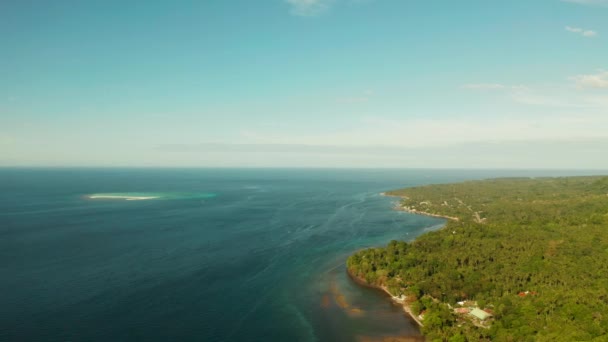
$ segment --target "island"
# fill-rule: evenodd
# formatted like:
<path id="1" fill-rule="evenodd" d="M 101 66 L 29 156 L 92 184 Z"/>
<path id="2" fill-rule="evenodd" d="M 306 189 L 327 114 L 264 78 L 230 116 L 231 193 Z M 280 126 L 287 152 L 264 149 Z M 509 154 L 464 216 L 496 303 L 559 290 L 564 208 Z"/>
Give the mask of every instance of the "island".
<path id="1" fill-rule="evenodd" d="M 215 193 L 196 193 L 174 192 L 123 192 L 119 193 L 97 193 L 85 195 L 84 198 L 92 200 L 107 200 L 130 201 L 162 200 L 172 200 L 195 199 L 204 200 L 213 198 L 217 196 Z"/>
<path id="2" fill-rule="evenodd" d="M 387 196 L 399 196 L 398 209 L 414 213 L 447 218 L 445 226 L 441 229 L 424 234 L 412 242 L 392 241 L 386 247 L 361 250 L 348 258 L 347 269 L 350 275 L 359 282 L 382 289 L 403 305 L 420 324 L 423 334 L 431 341 L 563 341 L 604 340 L 608 335 L 608 176 L 589 177 L 531 178 L 509 178 L 472 181 L 456 184 L 431 185 L 386 192 Z"/>
<path id="3" fill-rule="evenodd" d="M 137 194 L 121 194 L 115 193 L 117 194 L 94 194 L 86 196 L 90 199 L 99 199 L 122 200 L 133 201 L 140 200 L 146 200 L 157 199 L 160 197 L 158 196 L 145 195 Z"/>

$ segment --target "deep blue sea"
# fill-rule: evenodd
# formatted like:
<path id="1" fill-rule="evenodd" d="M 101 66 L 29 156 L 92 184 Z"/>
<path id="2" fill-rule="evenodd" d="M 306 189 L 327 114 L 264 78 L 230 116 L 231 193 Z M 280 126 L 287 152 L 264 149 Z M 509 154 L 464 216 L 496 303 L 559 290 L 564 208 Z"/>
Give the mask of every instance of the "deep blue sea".
<path id="1" fill-rule="evenodd" d="M 410 240 L 427 231 L 441 227 L 443 220 L 391 210 L 396 199 L 378 195 L 383 191 L 410 186 L 504 176 L 530 176 L 591 174 L 595 172 L 422 170 L 166 169 L 26 169 L 0 168 L 0 341 L 366 341 L 385 336 L 420 336 L 417 327 L 379 291 L 358 286 L 346 276 L 344 264 L 349 254 L 364 247 L 384 245 L 393 239 Z M 94 193 L 101 196 L 154 197 L 141 200 L 126 200 L 122 198 L 90 198 Z"/>

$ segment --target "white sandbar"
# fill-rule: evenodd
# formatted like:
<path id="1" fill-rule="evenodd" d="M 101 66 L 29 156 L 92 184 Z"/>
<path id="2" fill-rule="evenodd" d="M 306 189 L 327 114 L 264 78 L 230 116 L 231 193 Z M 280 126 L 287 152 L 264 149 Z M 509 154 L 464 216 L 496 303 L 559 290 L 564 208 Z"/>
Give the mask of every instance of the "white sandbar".
<path id="1" fill-rule="evenodd" d="M 147 200 L 160 198 L 157 196 L 139 196 L 119 195 L 91 195 L 87 197 L 91 198 L 89 199 L 122 199 L 131 201 L 138 200 Z"/>

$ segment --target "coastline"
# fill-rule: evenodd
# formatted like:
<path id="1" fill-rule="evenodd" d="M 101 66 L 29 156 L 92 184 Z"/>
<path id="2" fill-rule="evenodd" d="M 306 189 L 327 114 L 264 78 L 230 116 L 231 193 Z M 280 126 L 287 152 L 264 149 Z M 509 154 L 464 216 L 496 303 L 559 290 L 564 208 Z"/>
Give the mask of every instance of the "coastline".
<path id="1" fill-rule="evenodd" d="M 416 322 L 419 327 L 424 327 L 424 325 L 420 319 L 415 315 L 413 313 L 410 306 L 406 303 L 406 298 L 401 298 L 394 295 L 385 287 L 370 284 L 363 279 L 352 274 L 347 266 L 346 272 L 353 281 L 359 285 L 370 288 L 382 291 L 390 297 L 392 302 L 401 305 L 404 311 L 412 320 Z M 402 206 L 398 202 L 393 208 L 394 210 L 403 211 L 414 214 L 446 219 L 454 221 L 459 221 L 459 218 L 434 214 L 417 210 Z M 379 195 L 389 197 L 397 197 L 403 200 L 404 196 L 390 195 L 384 192 Z"/>
<path id="2" fill-rule="evenodd" d="M 432 217 L 448 219 L 449 220 L 456 221 L 460 221 L 459 217 L 454 217 L 442 215 L 435 214 L 417 210 L 418 209 L 412 209 L 408 207 L 403 206 L 398 203 L 392 208 L 395 210 L 402 211 L 415 214 Z M 390 195 L 384 192 L 380 193 L 381 196 L 392 197 L 396 197 L 401 199 L 405 198 L 404 196 L 392 195 Z"/>
<path id="3" fill-rule="evenodd" d="M 389 296 L 394 303 L 401 305 L 403 309 L 411 319 L 417 323 L 420 328 L 424 326 L 420 319 L 414 315 L 411 309 L 407 303 L 403 300 L 398 297 L 394 296 L 386 287 L 382 286 L 373 285 L 366 282 L 365 280 L 353 275 L 347 267 L 346 270 L 347 273 L 352 280 L 359 285 L 370 288 L 382 291 Z"/>

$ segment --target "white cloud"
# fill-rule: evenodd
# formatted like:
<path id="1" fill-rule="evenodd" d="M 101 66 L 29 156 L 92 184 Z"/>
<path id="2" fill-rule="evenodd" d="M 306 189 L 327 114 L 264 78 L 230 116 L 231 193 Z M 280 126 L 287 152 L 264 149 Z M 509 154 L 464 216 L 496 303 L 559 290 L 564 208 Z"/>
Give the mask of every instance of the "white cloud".
<path id="1" fill-rule="evenodd" d="M 291 13 L 295 15 L 302 16 L 314 16 L 319 15 L 327 11 L 330 7 L 334 0 L 285 0 L 291 7 Z"/>
<path id="2" fill-rule="evenodd" d="M 608 88 L 608 71 L 600 71 L 596 74 L 578 75 L 571 78 L 576 84 L 577 88 Z"/>
<path id="3" fill-rule="evenodd" d="M 584 37 L 588 37 L 589 38 L 597 36 L 598 34 L 596 31 L 592 30 L 585 29 L 576 27 L 567 26 L 566 25 L 565 30 L 569 32 L 578 34 Z"/>

